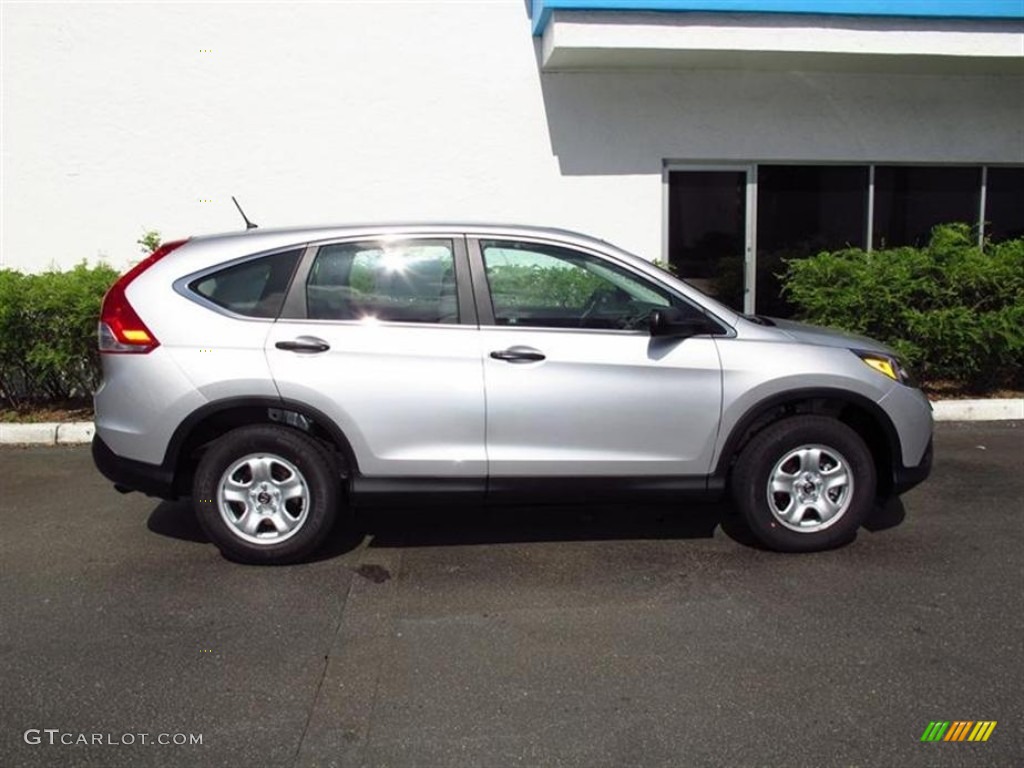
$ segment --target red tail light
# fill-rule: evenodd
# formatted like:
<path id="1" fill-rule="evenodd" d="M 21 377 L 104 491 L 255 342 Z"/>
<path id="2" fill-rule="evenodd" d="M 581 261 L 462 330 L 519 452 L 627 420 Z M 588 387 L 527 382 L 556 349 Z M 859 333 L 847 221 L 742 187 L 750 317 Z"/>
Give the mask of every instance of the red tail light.
<path id="1" fill-rule="evenodd" d="M 179 240 L 165 243 L 150 255 L 118 279 L 116 283 L 109 289 L 104 298 L 99 323 L 99 351 L 105 353 L 147 353 L 159 346 L 159 342 L 144 324 L 126 298 L 126 290 L 130 283 L 159 260 L 188 241 Z"/>

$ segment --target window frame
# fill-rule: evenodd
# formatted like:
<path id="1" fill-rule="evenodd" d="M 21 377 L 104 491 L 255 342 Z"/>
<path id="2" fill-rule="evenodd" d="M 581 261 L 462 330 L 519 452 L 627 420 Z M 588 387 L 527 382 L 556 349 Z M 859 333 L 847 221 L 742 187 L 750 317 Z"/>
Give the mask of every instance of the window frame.
<path id="1" fill-rule="evenodd" d="M 179 278 L 172 283 L 172 289 L 181 296 L 214 312 L 234 319 L 252 322 L 271 323 L 281 317 L 293 287 L 296 276 L 308 249 L 306 242 L 300 242 L 246 255 L 212 265 Z M 294 251 L 300 252 L 292 269 L 281 306 L 274 317 L 259 317 L 240 313 L 215 302 L 192 288 L 192 284 L 223 271 L 242 265 L 248 262 Z"/>
<path id="2" fill-rule="evenodd" d="M 577 244 L 537 236 L 496 232 L 492 234 L 474 234 L 468 238 L 468 253 L 480 327 L 488 330 L 532 332 L 610 334 L 621 336 L 650 337 L 649 330 L 645 328 L 627 329 L 556 327 L 521 324 L 511 325 L 499 325 L 496 321 L 481 241 L 501 241 L 561 248 L 596 258 L 628 273 L 640 282 L 656 284 L 660 290 L 690 306 L 718 327 L 717 331 L 701 335 L 724 336 L 732 334 L 732 329 L 707 309 L 680 292 L 607 253 Z"/>
<path id="3" fill-rule="evenodd" d="M 446 230 L 434 232 L 417 232 L 413 234 L 364 234 L 315 242 L 309 244 L 300 258 L 287 293 L 283 307 L 277 319 L 316 324 L 344 325 L 365 327 L 365 321 L 348 319 L 310 318 L 308 314 L 306 285 L 314 263 L 321 249 L 339 245 L 358 243 L 386 245 L 398 243 L 414 243 L 418 241 L 447 241 L 451 242 L 456 284 L 456 297 L 459 315 L 458 323 L 428 323 L 409 321 L 379 320 L 375 326 L 430 328 L 457 328 L 465 326 L 477 326 L 477 313 L 473 295 L 465 234 Z"/>

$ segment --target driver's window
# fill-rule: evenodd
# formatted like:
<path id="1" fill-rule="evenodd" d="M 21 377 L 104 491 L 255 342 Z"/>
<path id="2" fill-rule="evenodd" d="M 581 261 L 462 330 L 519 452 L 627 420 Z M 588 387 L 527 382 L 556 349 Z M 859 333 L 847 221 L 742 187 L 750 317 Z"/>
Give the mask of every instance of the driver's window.
<path id="1" fill-rule="evenodd" d="M 597 256 L 559 247 L 540 244 L 493 240 L 480 243 L 492 300 L 496 324 L 535 327 L 576 328 L 615 330 L 633 330 L 645 327 L 651 311 L 659 307 L 675 306 L 681 303 L 658 286 Z"/>

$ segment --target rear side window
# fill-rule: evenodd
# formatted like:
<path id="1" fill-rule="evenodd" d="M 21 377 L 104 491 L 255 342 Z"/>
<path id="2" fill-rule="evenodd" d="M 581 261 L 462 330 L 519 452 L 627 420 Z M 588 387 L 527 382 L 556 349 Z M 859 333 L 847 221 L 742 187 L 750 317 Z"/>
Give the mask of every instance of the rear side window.
<path id="1" fill-rule="evenodd" d="M 306 288 L 308 318 L 327 320 L 370 320 L 438 324 L 457 324 L 459 319 L 453 249 L 451 240 L 424 240 L 402 242 L 358 242 L 325 246 L 320 249 L 311 268 Z"/>
<path id="2" fill-rule="evenodd" d="M 258 318 L 276 318 L 282 307 L 290 280 L 302 250 L 296 249 L 246 261 L 226 268 L 193 281 L 189 286 L 192 291 L 219 306 L 238 314 Z"/>

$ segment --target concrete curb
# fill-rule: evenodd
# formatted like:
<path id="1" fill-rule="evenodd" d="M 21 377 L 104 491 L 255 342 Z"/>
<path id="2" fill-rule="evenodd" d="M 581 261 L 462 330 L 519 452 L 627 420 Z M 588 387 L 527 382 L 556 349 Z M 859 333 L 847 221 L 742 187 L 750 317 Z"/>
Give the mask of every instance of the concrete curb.
<path id="1" fill-rule="evenodd" d="M 946 400 L 933 402 L 933 416 L 936 421 L 974 421 L 1019 420 L 1024 419 L 1024 398 L 1005 399 Z"/>
<path id="2" fill-rule="evenodd" d="M 95 429 L 93 422 L 67 422 L 61 423 L 52 422 L 48 423 L 0 423 L 0 445 L 67 445 L 82 444 L 91 442 Z"/>
<path id="3" fill-rule="evenodd" d="M 65 422 L 61 423 L 0 423 L 0 445 L 69 445 L 90 443 L 96 429 L 92 422 Z M 1024 420 L 1024 398 L 1006 399 L 946 400 L 933 402 L 935 422 L 968 421 Z"/>
<path id="4" fill-rule="evenodd" d="M 95 432 L 95 428 L 93 422 L 69 422 L 56 425 L 55 444 L 79 444 L 91 442 Z"/>
<path id="5" fill-rule="evenodd" d="M 58 424 L 54 423 L 0 423 L 0 444 L 56 444 L 56 433 Z"/>

